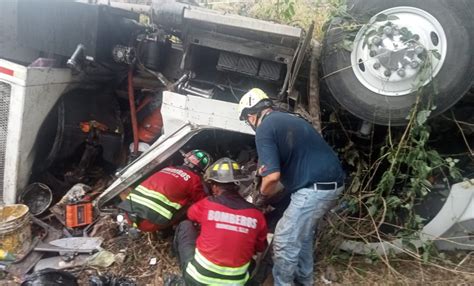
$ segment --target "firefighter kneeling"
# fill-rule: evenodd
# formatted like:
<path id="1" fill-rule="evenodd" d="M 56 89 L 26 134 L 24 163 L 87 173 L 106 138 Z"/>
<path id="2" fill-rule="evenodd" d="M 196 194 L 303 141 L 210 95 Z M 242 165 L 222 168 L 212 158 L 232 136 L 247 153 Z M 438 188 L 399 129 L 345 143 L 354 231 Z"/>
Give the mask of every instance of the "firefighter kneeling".
<path id="1" fill-rule="evenodd" d="M 145 232 L 152 232 L 166 229 L 184 219 L 186 210 L 189 205 L 200 200 L 206 196 L 201 178 L 202 172 L 210 165 L 211 161 L 209 154 L 201 150 L 194 150 L 182 155 L 184 156 L 184 164 L 178 167 L 170 166 L 163 169 L 149 177 L 128 194 L 127 198 L 118 207 L 125 211 L 129 222 L 135 227 Z"/>
<path id="2" fill-rule="evenodd" d="M 242 285 L 246 283 L 249 278 L 248 268 L 253 255 L 264 250 L 266 246 L 267 225 L 263 214 L 253 205 L 244 200 L 238 193 L 240 181 L 246 180 L 250 178 L 244 175 L 236 162 L 228 158 L 222 158 L 209 167 L 204 176 L 205 181 L 211 184 L 212 196 L 203 199 L 190 207 L 188 211 L 188 220 L 181 222 L 176 230 L 174 242 L 174 248 L 177 252 L 186 283 L 190 285 L 223 285 L 227 284 Z M 200 224 L 200 232 L 195 224 Z"/>

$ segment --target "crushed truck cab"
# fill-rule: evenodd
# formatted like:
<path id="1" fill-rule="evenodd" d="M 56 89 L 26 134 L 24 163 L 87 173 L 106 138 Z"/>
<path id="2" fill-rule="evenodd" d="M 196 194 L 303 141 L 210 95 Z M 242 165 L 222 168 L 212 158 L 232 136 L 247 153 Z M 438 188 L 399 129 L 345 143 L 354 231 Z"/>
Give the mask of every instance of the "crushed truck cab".
<path id="1" fill-rule="evenodd" d="M 246 142 L 253 138 L 254 131 L 247 125 L 238 119 L 237 115 L 237 104 L 216 100 L 203 98 L 190 95 L 184 95 L 171 92 L 164 92 L 161 112 L 163 116 L 164 129 L 164 133 L 152 146 L 133 162 L 121 170 L 116 174 L 117 178 L 101 195 L 96 202 L 96 206 L 103 209 L 109 201 L 125 190 L 129 187 L 135 185 L 161 167 L 165 167 L 170 158 L 179 154 L 179 150 L 189 144 L 196 148 L 192 143 L 210 136 L 214 136 L 215 140 L 209 139 L 209 141 L 219 144 L 224 144 L 225 138 L 219 138 L 218 133 L 221 137 L 233 134 L 236 138 L 244 137 Z"/>

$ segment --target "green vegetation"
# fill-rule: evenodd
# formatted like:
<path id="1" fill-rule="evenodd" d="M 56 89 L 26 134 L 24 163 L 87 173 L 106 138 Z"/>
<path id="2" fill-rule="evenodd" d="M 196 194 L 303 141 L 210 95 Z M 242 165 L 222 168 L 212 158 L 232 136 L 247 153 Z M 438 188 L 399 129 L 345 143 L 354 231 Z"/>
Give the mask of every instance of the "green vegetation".
<path id="1" fill-rule="evenodd" d="M 213 9 L 231 13 L 235 13 L 243 16 L 247 16 L 265 20 L 297 26 L 307 29 L 314 20 L 315 26 L 314 37 L 320 41 L 324 35 L 323 28 L 328 19 L 346 10 L 345 0 L 256 0 L 254 1 L 247 1 L 231 2 L 227 3 L 223 2 L 218 2 L 214 4 L 209 0 L 207 6 Z"/>
<path id="2" fill-rule="evenodd" d="M 447 186 L 462 179 L 461 175 L 456 166 L 458 160 L 442 156 L 429 146 L 431 128 L 428 122 L 429 114 L 437 107 L 432 105 L 432 98 L 437 94 L 435 81 L 427 86 L 422 86 L 428 79 L 432 80 L 432 69 L 430 60 L 425 60 L 413 89 L 416 93 L 416 101 L 408 118 L 408 125 L 404 128 L 387 127 L 387 134 L 382 146 L 371 146 L 369 151 L 360 149 L 349 137 L 346 147 L 339 150 L 342 157 L 352 170 L 350 174 L 351 182 L 346 191 L 342 211 L 330 220 L 332 227 L 331 233 L 341 237 L 369 242 L 387 239 L 402 238 L 408 246 L 411 239 L 417 238 L 418 232 L 424 225 L 424 219 L 415 213 L 414 209 L 433 189 L 433 183 L 441 182 Z M 256 0 L 252 2 L 241 2 L 230 4 L 210 4 L 211 8 L 242 15 L 307 28 L 313 21 L 315 24 L 314 37 L 321 41 L 331 19 L 331 29 L 340 29 L 344 32 L 342 45 L 334 48 L 342 48 L 350 51 L 356 35 L 360 29 L 364 29 L 364 45 L 371 45 L 369 38 L 382 32 L 383 26 L 379 27 L 378 22 L 386 22 L 388 26 L 396 18 L 382 14 L 371 20 L 369 15 L 357 20 L 348 13 L 345 0 Z M 427 260 L 434 247 L 427 243 L 421 250 L 420 260 Z M 426 51 L 424 55 L 427 59 L 438 58 L 439 54 L 436 50 Z M 407 31 L 403 36 L 409 41 L 419 44 L 416 36 Z M 390 232 L 386 233 L 380 229 L 388 226 Z M 340 116 L 335 114 L 333 118 L 338 121 Z M 375 255 L 368 255 L 372 260 Z M 342 122 L 341 127 L 346 132 Z"/>

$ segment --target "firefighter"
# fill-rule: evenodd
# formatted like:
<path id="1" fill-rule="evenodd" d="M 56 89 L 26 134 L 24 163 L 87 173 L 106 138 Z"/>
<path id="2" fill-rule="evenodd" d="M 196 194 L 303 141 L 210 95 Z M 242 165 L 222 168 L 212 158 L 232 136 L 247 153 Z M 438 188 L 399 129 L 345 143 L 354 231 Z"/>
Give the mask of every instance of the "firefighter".
<path id="1" fill-rule="evenodd" d="M 238 193 L 240 181 L 249 180 L 249 176 L 244 175 L 238 164 L 228 158 L 222 158 L 209 167 L 203 179 L 211 185 L 212 195 L 191 206 L 188 211 L 188 220 L 181 222 L 176 229 L 174 243 L 174 248 L 177 252 L 184 278 L 188 285 L 244 285 L 249 278 L 249 266 L 253 255 L 264 250 L 266 246 L 267 225 L 263 214 L 253 205 L 244 200 Z M 196 225 L 200 224 L 200 232 Z"/>
<path id="2" fill-rule="evenodd" d="M 126 212 L 126 217 L 131 224 L 142 231 L 147 232 L 152 232 L 166 229 L 176 224 L 185 217 L 186 210 L 189 205 L 205 197 L 206 193 L 201 179 L 201 175 L 210 164 L 212 159 L 207 152 L 200 150 L 192 150 L 184 155 L 184 165 L 175 167 L 171 166 L 167 167 L 154 174 L 141 183 L 126 196 L 126 198 L 118 207 Z"/>
<path id="3" fill-rule="evenodd" d="M 295 114 L 273 110 L 272 100 L 260 89 L 254 88 L 244 95 L 239 102 L 240 120 L 245 120 L 256 132 L 255 140 L 259 159 L 259 170 L 262 180 L 259 191 L 263 199 L 275 196 L 279 180 L 284 185 L 285 191 L 291 193 L 291 200 L 282 217 L 278 222 L 275 231 L 273 241 L 273 276 L 275 285 L 291 285 L 296 282 L 301 285 L 313 285 L 313 249 L 314 235 L 318 220 L 334 205 L 344 188 L 344 179 L 345 175 L 337 155 L 310 123 Z"/>

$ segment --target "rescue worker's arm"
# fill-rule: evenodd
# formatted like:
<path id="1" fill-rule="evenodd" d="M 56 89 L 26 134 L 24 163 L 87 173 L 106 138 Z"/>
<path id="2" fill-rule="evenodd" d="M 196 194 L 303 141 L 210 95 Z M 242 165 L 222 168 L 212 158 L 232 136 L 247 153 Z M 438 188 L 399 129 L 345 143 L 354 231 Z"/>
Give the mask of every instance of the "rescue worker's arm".
<path id="1" fill-rule="evenodd" d="M 277 193 L 277 187 L 280 177 L 280 172 L 274 172 L 262 178 L 262 182 L 260 190 L 261 194 L 267 197 L 271 197 Z"/>
<path id="2" fill-rule="evenodd" d="M 119 196 L 122 201 L 124 201 L 128 198 L 127 197 L 129 194 L 133 189 L 134 188 L 130 187 L 128 188 L 124 191 L 119 194 Z"/>
<path id="3" fill-rule="evenodd" d="M 258 130 L 256 136 L 256 140 L 257 152 L 259 156 L 259 173 L 262 177 L 262 183 L 260 189 L 260 193 L 267 197 L 272 197 L 275 193 L 276 187 L 279 181 L 280 177 L 280 159 L 279 150 L 277 145 L 274 131 L 270 128 L 262 128 Z"/>
<path id="4" fill-rule="evenodd" d="M 191 203 L 193 203 L 197 202 L 206 197 L 206 194 L 204 190 L 204 186 L 202 181 L 199 178 L 194 181 L 192 190 L 191 191 Z"/>
<path id="5" fill-rule="evenodd" d="M 200 223 L 202 219 L 203 208 L 204 200 L 202 200 L 192 205 L 191 206 L 188 210 L 187 212 L 187 216 L 189 220 Z"/>

